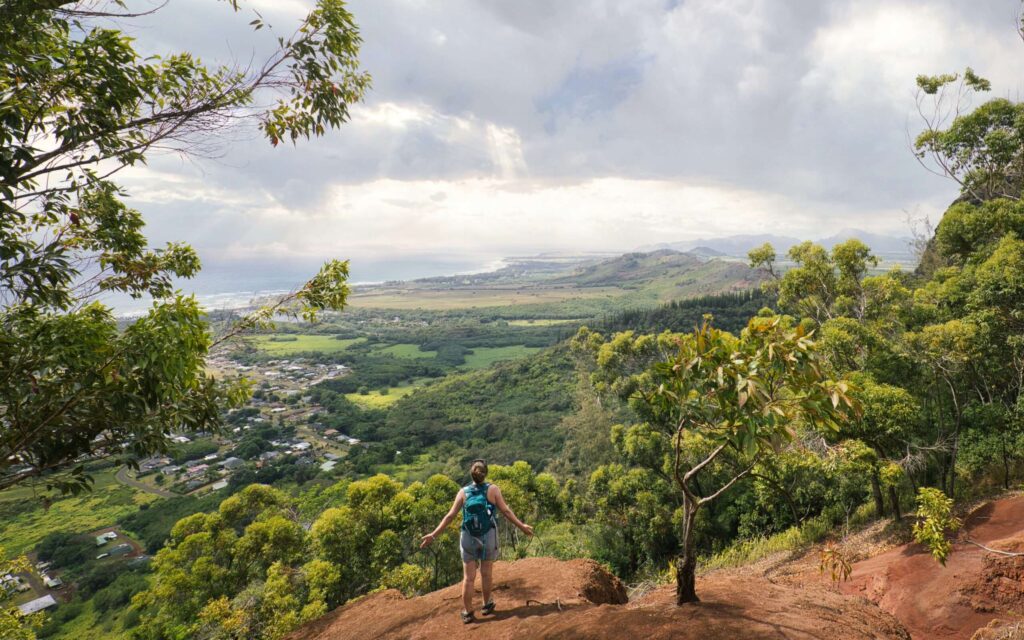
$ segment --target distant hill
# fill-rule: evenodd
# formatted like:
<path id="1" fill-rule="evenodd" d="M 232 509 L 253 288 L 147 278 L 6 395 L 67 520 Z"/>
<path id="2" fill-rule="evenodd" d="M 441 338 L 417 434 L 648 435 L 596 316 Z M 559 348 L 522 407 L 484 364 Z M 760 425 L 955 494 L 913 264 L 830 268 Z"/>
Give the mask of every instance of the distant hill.
<path id="1" fill-rule="evenodd" d="M 723 257 L 727 255 L 721 251 L 708 247 L 700 246 L 689 250 L 686 252 L 701 257 L 711 258 L 712 257 Z"/>
<path id="2" fill-rule="evenodd" d="M 742 234 L 722 237 L 646 245 L 638 250 L 643 251 L 655 251 L 668 249 L 683 252 L 692 252 L 697 249 L 714 251 L 720 255 L 739 257 L 745 257 L 748 251 L 769 241 L 779 253 L 785 252 L 792 246 L 801 242 L 797 238 L 767 234 Z"/>
<path id="3" fill-rule="evenodd" d="M 722 237 L 646 245 L 637 250 L 654 253 L 666 249 L 702 255 L 713 255 L 745 258 L 749 251 L 767 242 L 771 243 L 781 257 L 793 246 L 802 241 L 794 237 L 765 234 L 741 234 Z M 858 239 L 868 245 L 876 255 L 885 259 L 901 261 L 911 261 L 913 257 L 910 247 L 911 238 L 878 234 L 854 228 L 846 228 L 835 234 L 814 240 L 818 244 L 830 249 L 836 244 L 852 238 Z"/>
<path id="4" fill-rule="evenodd" d="M 818 244 L 830 249 L 837 244 L 852 238 L 859 239 L 870 247 L 875 254 L 881 257 L 900 256 L 907 256 L 911 255 L 910 243 L 913 241 L 908 237 L 897 237 L 872 233 L 852 228 L 847 228 L 833 235 L 817 240 Z"/>
<path id="5" fill-rule="evenodd" d="M 712 247 L 703 247 L 701 252 L 685 253 L 669 249 L 630 253 L 608 258 L 577 259 L 573 262 L 535 261 L 528 266 L 522 262 L 488 273 L 389 283 L 377 286 L 357 287 L 351 301 L 354 307 L 385 309 L 491 309 L 496 317 L 590 317 L 612 311 L 653 305 L 679 299 L 748 289 L 758 285 L 763 276 L 746 265 L 745 261 L 718 257 L 723 253 Z"/>

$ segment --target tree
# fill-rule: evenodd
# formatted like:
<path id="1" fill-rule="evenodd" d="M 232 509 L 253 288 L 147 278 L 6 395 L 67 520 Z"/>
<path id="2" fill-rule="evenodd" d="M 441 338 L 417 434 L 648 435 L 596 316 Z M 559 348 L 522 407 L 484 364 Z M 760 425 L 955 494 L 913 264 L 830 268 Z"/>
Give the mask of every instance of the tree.
<path id="1" fill-rule="evenodd" d="M 195 251 L 180 242 L 152 249 L 143 234 L 144 216 L 123 204 L 124 191 L 112 180 L 119 170 L 144 163 L 152 152 L 203 154 L 216 151 L 217 133 L 238 122 L 254 121 L 271 144 L 319 136 L 349 120 L 349 105 L 361 101 L 370 77 L 358 68 L 359 33 L 342 0 L 320 0 L 291 36 L 277 38 L 277 48 L 262 64 L 207 67 L 188 52 L 143 58 L 125 33 L 107 25 L 130 23 L 135 16 L 120 1 L 90 2 L 11 0 L 0 5 L 0 229 L 0 488 L 43 477 L 48 487 L 72 492 L 88 487 L 89 479 L 80 462 L 95 456 L 120 456 L 127 462 L 166 449 L 170 429 L 203 430 L 219 429 L 222 410 L 245 399 L 245 385 L 214 380 L 203 370 L 206 353 L 231 335 L 269 321 L 277 313 L 292 313 L 310 320 L 321 310 L 343 308 L 347 294 L 348 263 L 330 260 L 305 286 L 236 324 L 226 335 L 214 340 L 195 300 L 174 292 L 173 277 L 193 277 L 201 267 Z M 96 296 L 109 290 L 156 300 L 147 314 L 122 329 Z M 265 26 L 259 17 L 251 23 L 257 32 Z"/>
<path id="2" fill-rule="evenodd" d="M 877 514 L 884 515 L 886 511 L 884 504 L 883 485 L 888 495 L 891 512 L 895 520 L 899 521 L 902 512 L 896 483 L 901 476 L 890 466 L 893 461 L 901 458 L 918 436 L 918 430 L 922 422 L 920 405 L 913 395 L 905 389 L 893 385 L 877 383 L 869 376 L 863 374 L 856 377 L 857 389 L 854 394 L 860 403 L 861 411 L 857 419 L 849 421 L 840 432 L 843 436 L 860 440 L 870 446 L 877 454 L 872 461 L 871 485 Z M 890 482 L 883 482 L 883 474 Z"/>
<path id="3" fill-rule="evenodd" d="M 878 260 L 864 243 L 856 238 L 834 245 L 831 251 L 808 241 L 791 247 L 787 255 L 796 265 L 782 273 L 775 264 L 776 254 L 770 243 L 748 252 L 749 263 L 752 268 L 761 269 L 769 278 L 762 284 L 767 290 L 777 291 L 779 308 L 814 320 L 819 324 L 838 317 L 849 317 L 864 321 L 870 316 L 893 311 L 892 305 L 899 300 L 898 273 L 881 276 L 867 276 L 870 270 L 878 265 Z"/>
<path id="4" fill-rule="evenodd" d="M 979 342 L 979 327 L 972 322 L 958 319 L 939 324 L 931 324 L 908 336 L 908 341 L 913 353 L 933 376 L 936 383 L 948 392 L 952 413 L 953 423 L 949 439 L 949 452 L 943 475 L 947 493 L 951 497 L 955 496 L 957 458 L 967 391 L 964 378 L 969 371 L 969 364 L 976 358 Z"/>
<path id="5" fill-rule="evenodd" d="M 141 638 L 189 637 L 276 638 L 348 600 L 380 586 L 399 588 L 411 593 L 450 583 L 460 570 L 458 556 L 449 552 L 428 557 L 415 551 L 416 534 L 442 517 L 458 487 L 442 475 L 406 486 L 382 474 L 365 480 L 339 483 L 321 490 L 310 490 L 295 500 L 275 488 L 253 484 L 222 502 L 215 513 L 198 513 L 179 520 L 171 530 L 169 543 L 153 558 L 153 578 L 147 590 L 135 596 L 133 606 L 142 616 L 137 636 Z M 456 544 L 457 532 L 454 528 L 443 534 L 450 546 Z"/>
<path id="6" fill-rule="evenodd" d="M 699 509 L 713 502 L 751 472 L 755 464 L 795 437 L 798 424 L 836 428 L 855 408 L 847 382 L 826 379 L 809 335 L 789 318 L 776 316 L 754 318 L 738 337 L 712 327 L 709 318 L 690 334 L 633 335 L 630 331 L 607 340 L 582 328 L 574 340 L 575 348 L 591 350 L 596 359 L 597 371 L 594 375 L 598 386 L 628 400 L 642 422 L 629 428 L 637 436 L 640 430 L 660 438 L 642 438 L 651 443 L 667 439 L 671 454 L 666 462 L 652 455 L 650 464 L 666 471 L 682 498 L 681 554 L 677 564 L 677 603 L 698 601 L 695 586 L 696 564 L 694 525 Z M 734 456 L 738 464 L 717 486 L 701 485 L 701 473 L 724 454 Z M 693 437 L 707 444 L 702 449 L 686 446 Z"/>

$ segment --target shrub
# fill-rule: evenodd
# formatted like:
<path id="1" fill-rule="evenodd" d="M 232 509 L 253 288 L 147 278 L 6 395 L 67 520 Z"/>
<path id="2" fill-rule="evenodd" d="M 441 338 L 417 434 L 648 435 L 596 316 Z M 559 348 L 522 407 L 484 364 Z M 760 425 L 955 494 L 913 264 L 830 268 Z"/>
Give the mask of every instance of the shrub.
<path id="1" fill-rule="evenodd" d="M 953 500 L 937 488 L 923 487 L 918 492 L 917 500 L 918 508 L 917 513 L 918 521 L 913 524 L 913 531 L 914 539 L 929 549 L 934 558 L 944 566 L 952 548 L 951 544 L 947 536 L 947 532 L 953 532 L 959 529 L 961 523 L 959 519 L 952 515 Z"/>

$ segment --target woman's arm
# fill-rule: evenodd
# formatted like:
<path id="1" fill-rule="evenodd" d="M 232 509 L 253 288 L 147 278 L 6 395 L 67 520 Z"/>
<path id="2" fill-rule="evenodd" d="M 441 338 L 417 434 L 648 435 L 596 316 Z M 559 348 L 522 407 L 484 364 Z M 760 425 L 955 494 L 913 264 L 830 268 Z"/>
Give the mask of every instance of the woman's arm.
<path id="1" fill-rule="evenodd" d="M 510 521 L 527 535 L 532 537 L 533 533 L 533 528 L 519 520 L 512 510 L 507 504 L 504 499 L 500 489 L 497 485 L 491 485 L 488 498 L 501 512 Z"/>
<path id="2" fill-rule="evenodd" d="M 424 548 L 433 542 L 434 538 L 442 532 L 452 521 L 456 516 L 464 501 L 464 495 L 461 489 L 460 489 L 449 511 L 444 517 L 441 522 L 434 531 L 422 537 L 420 548 Z"/>

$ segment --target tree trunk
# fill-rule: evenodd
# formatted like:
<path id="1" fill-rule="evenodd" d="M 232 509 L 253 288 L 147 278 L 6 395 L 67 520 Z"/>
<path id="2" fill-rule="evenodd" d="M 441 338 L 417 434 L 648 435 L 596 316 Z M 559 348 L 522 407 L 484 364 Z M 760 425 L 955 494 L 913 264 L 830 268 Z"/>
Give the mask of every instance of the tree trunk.
<path id="1" fill-rule="evenodd" d="M 957 404 L 957 409 L 953 437 L 953 441 L 950 458 L 949 469 L 949 489 L 947 495 L 951 498 L 955 498 L 956 469 L 955 469 L 958 453 L 959 440 L 961 421 L 959 407 Z"/>
<path id="2" fill-rule="evenodd" d="M 871 485 L 876 511 L 876 515 L 880 517 L 884 516 L 886 512 L 877 468 L 872 470 L 871 479 Z"/>
<path id="3" fill-rule="evenodd" d="M 696 558 L 695 545 L 693 534 L 693 528 L 698 506 L 691 503 L 687 496 L 684 500 L 684 515 L 682 549 L 682 553 L 677 563 L 677 605 L 694 602 L 699 602 L 695 589 Z"/>
<path id="4" fill-rule="evenodd" d="M 898 492 L 895 486 L 889 486 L 888 491 L 893 514 L 894 522 L 898 524 L 901 520 L 902 516 Z"/>
<path id="5" fill-rule="evenodd" d="M 1009 478 L 1010 473 L 1009 464 L 1009 454 L 1006 442 L 1006 437 L 1005 432 L 1001 435 L 1000 442 L 1001 440 L 1001 451 L 1004 470 L 1004 489 L 1008 491 L 1010 487 Z"/>

